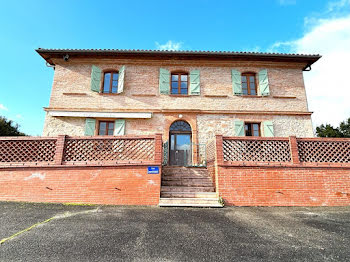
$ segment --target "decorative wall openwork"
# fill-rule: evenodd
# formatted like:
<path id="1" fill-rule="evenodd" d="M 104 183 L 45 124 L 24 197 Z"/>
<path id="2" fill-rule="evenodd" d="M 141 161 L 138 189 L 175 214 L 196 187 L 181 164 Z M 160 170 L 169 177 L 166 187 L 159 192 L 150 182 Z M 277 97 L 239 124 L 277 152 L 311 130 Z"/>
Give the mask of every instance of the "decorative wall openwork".
<path id="1" fill-rule="evenodd" d="M 0 140 L 0 162 L 11 163 L 34 162 L 53 162 L 56 150 L 56 139 L 30 139 L 26 140 L 22 139 L 15 140 L 14 138 L 9 140 Z"/>
<path id="2" fill-rule="evenodd" d="M 238 161 L 261 162 L 290 162 L 291 160 L 289 141 L 287 140 L 275 140 L 271 139 L 267 140 L 260 140 L 256 139 L 252 140 L 242 139 L 223 139 L 223 153 L 224 161 L 231 161 L 233 162 Z"/>
<path id="3" fill-rule="evenodd" d="M 80 162 L 89 161 L 93 162 L 106 161 L 128 161 L 132 160 L 143 161 L 150 161 L 154 160 L 155 154 L 155 143 L 153 138 L 144 138 L 140 139 L 130 138 L 125 139 L 115 138 L 102 139 L 74 138 L 67 138 L 65 145 L 65 151 L 63 159 L 64 162 Z"/>
<path id="4" fill-rule="evenodd" d="M 215 151 L 216 149 L 215 140 L 211 140 L 210 143 L 209 141 L 206 147 L 207 155 L 206 153 L 207 163 L 212 162 L 215 160 Z"/>
<path id="5" fill-rule="evenodd" d="M 334 140 L 332 141 L 328 140 L 324 141 L 313 140 L 299 139 L 297 143 L 298 144 L 299 158 L 301 162 L 315 162 L 338 163 L 350 163 L 350 141 L 338 141 Z"/>

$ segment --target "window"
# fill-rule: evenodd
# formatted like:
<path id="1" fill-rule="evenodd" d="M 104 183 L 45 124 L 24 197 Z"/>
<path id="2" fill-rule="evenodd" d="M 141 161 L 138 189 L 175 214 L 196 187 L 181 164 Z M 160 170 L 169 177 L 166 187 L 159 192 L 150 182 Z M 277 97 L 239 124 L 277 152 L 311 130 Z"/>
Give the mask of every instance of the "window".
<path id="1" fill-rule="evenodd" d="M 260 124 L 258 123 L 245 123 L 245 136 L 260 136 Z"/>
<path id="2" fill-rule="evenodd" d="M 257 91 L 255 75 L 254 73 L 244 73 L 241 75 L 242 85 L 242 91 L 243 95 L 257 95 Z"/>
<path id="3" fill-rule="evenodd" d="M 188 74 L 186 73 L 180 72 L 182 73 L 172 73 L 171 76 L 171 94 L 187 95 L 188 93 Z"/>
<path id="4" fill-rule="evenodd" d="M 99 121 L 99 124 L 98 135 L 113 135 L 114 131 L 114 122 L 110 121 Z"/>
<path id="5" fill-rule="evenodd" d="M 119 73 L 117 72 L 105 72 L 104 75 L 103 88 L 102 92 L 105 93 L 111 93 L 116 94 L 118 89 L 118 81 Z"/>

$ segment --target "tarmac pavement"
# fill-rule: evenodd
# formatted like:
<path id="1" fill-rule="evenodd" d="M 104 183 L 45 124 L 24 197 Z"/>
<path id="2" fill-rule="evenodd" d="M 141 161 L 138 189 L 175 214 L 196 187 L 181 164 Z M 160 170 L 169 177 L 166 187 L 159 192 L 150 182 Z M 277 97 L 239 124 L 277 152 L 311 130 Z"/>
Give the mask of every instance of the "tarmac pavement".
<path id="1" fill-rule="evenodd" d="M 0 261 L 171 261 L 350 261 L 350 207 L 229 207 L 220 209 L 198 208 L 121 207 L 117 206 L 79 206 L 73 205 L 0 202 Z"/>

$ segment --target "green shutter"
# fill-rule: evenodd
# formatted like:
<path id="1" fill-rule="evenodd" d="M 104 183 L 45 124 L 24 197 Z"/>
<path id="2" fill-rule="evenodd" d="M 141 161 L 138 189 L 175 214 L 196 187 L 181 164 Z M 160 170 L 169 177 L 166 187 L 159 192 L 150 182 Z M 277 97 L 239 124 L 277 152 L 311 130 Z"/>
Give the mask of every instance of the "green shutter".
<path id="1" fill-rule="evenodd" d="M 96 120 L 91 118 L 86 118 L 85 125 L 85 136 L 94 136 L 95 134 L 95 132 Z"/>
<path id="2" fill-rule="evenodd" d="M 267 137 L 274 137 L 274 131 L 273 122 L 271 121 L 264 121 L 263 125 L 264 129 L 264 136 Z"/>
<path id="3" fill-rule="evenodd" d="M 269 85 L 267 70 L 266 69 L 262 69 L 264 70 L 259 71 L 258 75 L 259 81 L 259 91 L 260 95 L 264 96 L 268 96 L 270 94 Z"/>
<path id="4" fill-rule="evenodd" d="M 244 121 L 239 120 L 235 120 L 234 124 L 235 132 L 235 136 L 245 136 L 244 123 Z"/>
<path id="5" fill-rule="evenodd" d="M 233 94 L 236 95 L 241 95 L 243 94 L 242 90 L 242 86 L 241 73 L 238 71 L 233 69 L 232 72 L 232 80 Z"/>
<path id="6" fill-rule="evenodd" d="M 117 119 L 116 121 L 115 119 L 114 135 L 117 136 L 121 136 L 125 135 L 125 119 Z"/>
<path id="7" fill-rule="evenodd" d="M 124 88 L 124 84 L 125 70 L 125 66 L 122 66 L 119 71 L 118 80 L 118 88 L 117 93 L 122 93 Z"/>
<path id="8" fill-rule="evenodd" d="M 160 94 L 169 94 L 170 86 L 170 72 L 168 70 L 161 68 L 160 67 L 159 82 L 159 90 Z"/>
<path id="9" fill-rule="evenodd" d="M 198 70 L 192 70 L 190 73 L 190 95 L 200 95 L 200 71 Z"/>
<path id="10" fill-rule="evenodd" d="M 91 90 L 95 92 L 100 92 L 101 75 L 102 71 L 100 68 L 94 65 L 92 65 L 91 76 Z"/>

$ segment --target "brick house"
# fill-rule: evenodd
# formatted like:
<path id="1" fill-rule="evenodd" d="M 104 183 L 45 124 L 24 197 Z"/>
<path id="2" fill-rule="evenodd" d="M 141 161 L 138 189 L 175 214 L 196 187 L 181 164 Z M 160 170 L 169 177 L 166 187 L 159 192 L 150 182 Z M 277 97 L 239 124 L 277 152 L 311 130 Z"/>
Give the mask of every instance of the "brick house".
<path id="1" fill-rule="evenodd" d="M 350 204 L 350 138 L 313 138 L 311 114 L 308 110 L 302 71 L 309 71 L 320 56 L 310 55 L 221 52 L 110 50 L 61 50 L 39 49 L 37 51 L 55 71 L 52 92 L 44 126 L 43 137 L 0 137 L 0 200 L 47 202 L 64 202 L 127 205 L 191 206 L 222 207 L 222 203 L 233 206 L 338 206 Z"/>
<path id="2" fill-rule="evenodd" d="M 313 129 L 303 79 L 303 71 L 311 70 L 311 65 L 321 57 L 317 55 L 272 54 L 262 53 L 174 51 L 104 50 L 80 50 L 38 49 L 37 51 L 55 70 L 50 105 L 44 109 L 47 113 L 43 132 L 43 136 L 55 136 L 61 134 L 76 136 L 91 135 L 145 135 L 159 133 L 163 133 L 163 141 L 169 141 L 170 146 L 168 164 L 173 165 L 192 165 L 201 163 L 201 147 L 218 134 L 228 136 L 273 136 L 282 137 L 294 135 L 300 137 L 313 137 Z"/>

